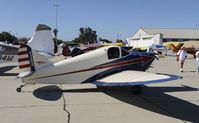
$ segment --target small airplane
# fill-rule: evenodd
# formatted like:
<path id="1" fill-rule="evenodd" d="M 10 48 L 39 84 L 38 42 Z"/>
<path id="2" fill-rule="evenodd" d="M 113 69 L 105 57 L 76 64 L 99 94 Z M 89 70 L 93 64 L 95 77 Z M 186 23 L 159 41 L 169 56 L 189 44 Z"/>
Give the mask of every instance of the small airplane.
<path id="1" fill-rule="evenodd" d="M 153 44 L 149 46 L 147 50 L 149 51 L 147 52 L 153 51 L 151 52 L 155 52 L 159 54 L 165 53 L 163 54 L 167 55 L 167 51 L 168 51 L 166 47 L 162 45 L 158 44 L 154 45 L 156 44 Z"/>
<path id="2" fill-rule="evenodd" d="M 199 50 L 194 47 L 185 47 L 185 51 L 189 54 L 192 54 L 194 57 L 195 59 L 195 53 Z M 181 49 L 180 48 L 184 45 L 184 43 L 180 43 L 176 46 L 171 43 L 169 46 L 172 51 L 177 52 Z"/>
<path id="3" fill-rule="evenodd" d="M 31 38 L 27 43 L 31 48 L 44 55 L 48 57 L 50 57 L 54 55 L 54 43 L 52 35 L 51 28 L 46 25 L 42 24 L 39 24 L 36 29 L 36 30 Z M 17 62 L 18 58 L 17 57 L 18 50 L 20 46 L 21 45 L 14 45 L 2 43 L 0 43 L 0 63 L 9 62 Z"/>
<path id="4" fill-rule="evenodd" d="M 7 62 L 17 61 L 17 55 L 18 51 L 17 53 L 19 46 L 17 45 L 13 45 L 7 44 L 0 42 L 0 63 Z"/>
<path id="5" fill-rule="evenodd" d="M 178 52 L 180 49 L 184 44 L 183 43 L 179 43 L 176 47 L 174 44 L 171 43 L 168 45 L 169 49 L 170 49 L 174 52 Z"/>
<path id="6" fill-rule="evenodd" d="M 49 60 L 26 45 L 21 45 L 18 51 L 18 57 L 20 73 L 19 72 L 18 78 L 21 78 L 22 82 L 26 83 L 15 90 L 20 93 L 22 88 L 27 84 L 79 84 L 90 83 L 94 84 L 98 86 L 132 86 L 134 93 L 142 93 L 140 85 L 163 82 L 179 79 L 182 77 L 172 75 L 163 75 L 145 72 L 153 62 L 155 58 L 155 53 L 146 53 L 130 52 L 118 46 L 112 46 L 102 47 L 98 49 L 67 59 L 54 63 L 49 62 Z"/>
<path id="7" fill-rule="evenodd" d="M 83 45 L 77 45 L 73 47 L 69 48 L 71 52 L 71 56 L 73 57 L 87 52 L 97 49 L 101 47 L 110 46 L 119 46 L 124 47 L 124 44 L 122 43 L 102 43 L 104 44 L 100 43 L 102 44 L 98 43 L 91 43 L 93 44 Z"/>

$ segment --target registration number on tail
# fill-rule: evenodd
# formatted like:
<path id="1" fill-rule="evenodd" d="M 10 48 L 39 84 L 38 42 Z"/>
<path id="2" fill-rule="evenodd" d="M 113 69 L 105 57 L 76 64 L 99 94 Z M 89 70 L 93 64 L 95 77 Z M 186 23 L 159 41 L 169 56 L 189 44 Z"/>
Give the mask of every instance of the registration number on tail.
<path id="1" fill-rule="evenodd" d="M 13 61 L 14 57 L 14 55 L 1 55 L 0 53 L 0 61 L 9 62 Z"/>

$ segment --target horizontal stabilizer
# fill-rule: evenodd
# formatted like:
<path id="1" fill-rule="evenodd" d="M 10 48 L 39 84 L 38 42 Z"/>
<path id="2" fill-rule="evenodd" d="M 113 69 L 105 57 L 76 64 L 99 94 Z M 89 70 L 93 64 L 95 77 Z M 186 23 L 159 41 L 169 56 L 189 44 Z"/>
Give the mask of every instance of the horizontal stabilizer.
<path id="1" fill-rule="evenodd" d="M 101 79 L 94 82 L 92 83 L 99 86 L 126 86 L 137 85 L 141 85 L 155 83 L 165 82 L 179 79 L 183 79 L 181 78 L 183 77 L 174 75 L 158 74 L 150 73 L 146 72 L 136 71 L 122 71 L 124 72 L 117 73 Z"/>
<path id="2" fill-rule="evenodd" d="M 13 45 L 5 44 L 0 42 L 0 54 L 13 55 L 17 55 L 19 46 L 17 45 Z"/>
<path id="3" fill-rule="evenodd" d="M 17 77 L 20 78 L 28 77 L 29 76 L 33 74 L 35 72 L 31 71 L 29 71 L 25 72 L 19 73 Z"/>

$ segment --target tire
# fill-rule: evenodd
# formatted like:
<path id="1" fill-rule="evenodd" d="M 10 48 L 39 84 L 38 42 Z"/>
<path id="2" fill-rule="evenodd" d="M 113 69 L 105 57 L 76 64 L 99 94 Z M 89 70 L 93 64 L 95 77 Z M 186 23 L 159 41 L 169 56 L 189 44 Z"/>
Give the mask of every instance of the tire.
<path id="1" fill-rule="evenodd" d="M 21 92 L 21 88 L 17 88 L 16 90 L 17 92 Z"/>

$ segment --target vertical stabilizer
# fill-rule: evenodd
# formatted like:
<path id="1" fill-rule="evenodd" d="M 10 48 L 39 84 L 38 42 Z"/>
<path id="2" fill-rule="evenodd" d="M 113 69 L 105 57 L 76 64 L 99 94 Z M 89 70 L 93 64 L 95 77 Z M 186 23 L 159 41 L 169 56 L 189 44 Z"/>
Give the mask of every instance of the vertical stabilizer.
<path id="1" fill-rule="evenodd" d="M 31 49 L 29 46 L 25 45 L 21 45 L 19 49 L 18 50 L 18 61 L 20 72 L 30 72 L 30 71 L 34 72 L 35 70 L 34 61 Z"/>
<path id="2" fill-rule="evenodd" d="M 176 48 L 176 46 L 174 44 L 170 43 L 169 46 L 170 49 L 172 50 Z"/>
<path id="3" fill-rule="evenodd" d="M 181 50 L 179 49 L 185 44 L 183 43 L 179 43 L 176 47 L 177 50 Z"/>
<path id="4" fill-rule="evenodd" d="M 50 54 L 54 54 L 54 44 L 51 28 L 46 25 L 42 24 L 39 24 L 36 29 L 36 30 L 33 35 L 31 39 L 28 41 L 27 45 L 31 47 L 33 49 L 40 52 L 44 52 Z"/>
<path id="5" fill-rule="evenodd" d="M 179 43 L 176 47 L 175 45 L 171 43 L 170 45 L 169 43 L 169 47 L 172 51 L 177 52 L 181 49 L 180 48 L 185 44 L 183 43 Z"/>

